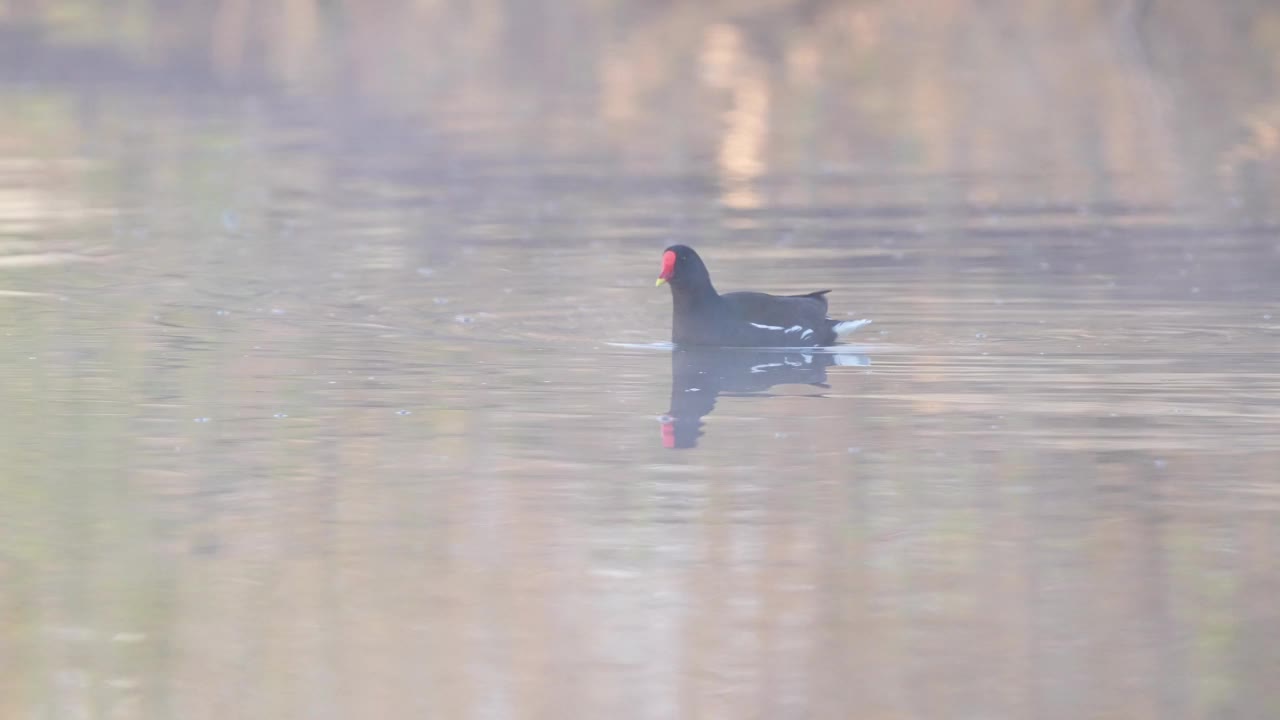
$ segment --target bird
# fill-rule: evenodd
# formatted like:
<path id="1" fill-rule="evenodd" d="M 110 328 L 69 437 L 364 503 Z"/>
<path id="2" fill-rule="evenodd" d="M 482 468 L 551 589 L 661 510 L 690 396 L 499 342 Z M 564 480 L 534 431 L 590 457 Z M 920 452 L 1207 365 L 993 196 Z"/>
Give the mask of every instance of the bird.
<path id="1" fill-rule="evenodd" d="M 690 246 L 676 244 L 665 249 L 656 286 L 669 284 L 673 300 L 672 341 L 677 347 L 704 346 L 735 347 L 822 347 L 834 344 L 838 336 L 868 324 L 870 320 L 837 321 L 827 317 L 829 289 L 800 295 L 780 296 L 757 292 L 718 293 L 712 284 L 709 273 L 702 259 Z"/>

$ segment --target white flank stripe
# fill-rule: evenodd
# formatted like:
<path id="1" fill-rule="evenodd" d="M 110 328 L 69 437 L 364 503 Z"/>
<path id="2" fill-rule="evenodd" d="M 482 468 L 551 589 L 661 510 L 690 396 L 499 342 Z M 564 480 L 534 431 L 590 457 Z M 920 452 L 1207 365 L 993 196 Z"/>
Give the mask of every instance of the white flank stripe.
<path id="1" fill-rule="evenodd" d="M 803 326 L 797 325 L 785 329 L 785 333 L 791 334 L 797 332 L 804 330 Z"/>
<path id="2" fill-rule="evenodd" d="M 833 328 L 837 335 L 848 333 L 871 323 L 871 319 L 862 319 L 858 320 L 838 322 Z"/>
<path id="3" fill-rule="evenodd" d="M 811 329 L 806 329 L 802 335 L 801 334 L 801 339 L 807 339 L 813 335 L 814 331 Z"/>
<path id="4" fill-rule="evenodd" d="M 769 330 L 776 330 L 781 331 L 785 329 L 780 326 L 776 326 L 760 324 L 752 322 L 749 324 L 757 328 Z"/>

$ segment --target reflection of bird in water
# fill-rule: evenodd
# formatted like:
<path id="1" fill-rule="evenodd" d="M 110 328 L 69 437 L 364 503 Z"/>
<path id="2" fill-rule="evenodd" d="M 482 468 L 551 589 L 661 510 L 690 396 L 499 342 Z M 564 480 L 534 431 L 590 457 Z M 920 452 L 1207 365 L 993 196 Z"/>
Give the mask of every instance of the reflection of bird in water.
<path id="1" fill-rule="evenodd" d="M 713 410 L 717 397 L 722 394 L 739 395 L 759 394 L 778 384 L 804 384 L 827 388 L 827 368 L 833 365 L 850 366 L 865 366 L 871 363 L 866 355 L 815 353 L 796 351 L 709 348 L 675 349 L 672 356 L 672 382 L 670 408 L 662 424 L 663 445 L 668 448 L 694 448 L 701 434 L 702 418 Z"/>

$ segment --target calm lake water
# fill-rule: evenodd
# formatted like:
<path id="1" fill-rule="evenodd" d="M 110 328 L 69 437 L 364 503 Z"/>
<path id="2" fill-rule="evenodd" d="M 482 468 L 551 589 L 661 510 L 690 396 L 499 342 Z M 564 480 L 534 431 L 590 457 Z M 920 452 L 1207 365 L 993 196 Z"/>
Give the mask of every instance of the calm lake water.
<path id="1" fill-rule="evenodd" d="M 104 3 L 0 2 L 0 718 L 27 718 L 1271 718 L 1280 717 L 1280 413 L 1280 9 L 1246 0 L 1221 13 L 1196 3 L 787 3 L 322 3 L 305 0 Z M 653 288 L 662 248 L 679 241 L 700 249 L 720 290 L 832 291 L 832 317 L 874 319 L 839 348 L 811 353 L 672 351 L 669 290 Z"/>

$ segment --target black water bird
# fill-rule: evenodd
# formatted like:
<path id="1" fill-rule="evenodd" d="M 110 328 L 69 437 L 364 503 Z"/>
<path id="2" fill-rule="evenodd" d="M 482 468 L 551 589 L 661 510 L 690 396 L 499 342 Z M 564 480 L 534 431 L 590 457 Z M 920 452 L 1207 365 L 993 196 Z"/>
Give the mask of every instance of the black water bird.
<path id="1" fill-rule="evenodd" d="M 672 245 L 664 251 L 661 270 L 656 285 L 670 284 L 673 300 L 672 342 L 679 346 L 763 347 L 783 347 L 796 348 L 829 346 L 834 343 L 839 335 L 868 324 L 870 320 L 837 321 L 827 317 L 827 289 L 801 295 L 779 296 L 758 292 L 718 293 L 712 284 L 705 264 L 693 249 L 684 245 Z"/>

